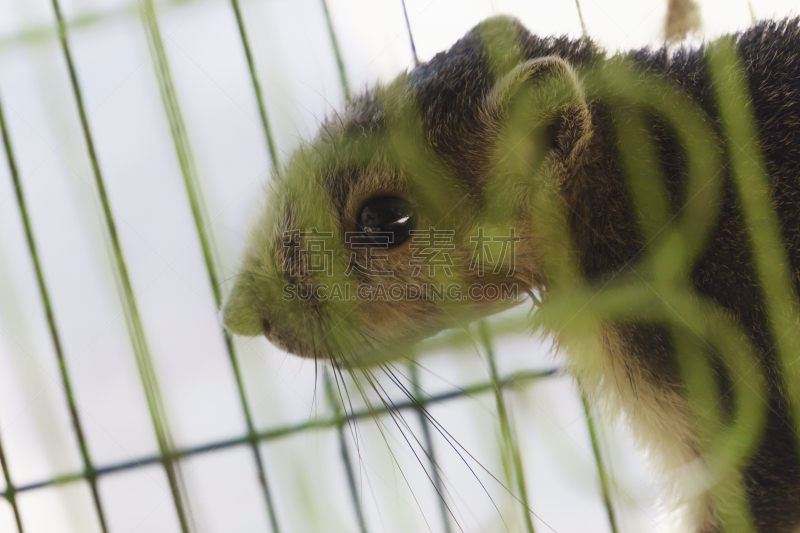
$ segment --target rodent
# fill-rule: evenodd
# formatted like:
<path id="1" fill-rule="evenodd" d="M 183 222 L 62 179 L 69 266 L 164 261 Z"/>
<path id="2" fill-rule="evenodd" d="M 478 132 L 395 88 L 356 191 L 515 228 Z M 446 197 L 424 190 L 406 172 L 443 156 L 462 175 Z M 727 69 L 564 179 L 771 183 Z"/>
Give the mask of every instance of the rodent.
<path id="1" fill-rule="evenodd" d="M 534 36 L 514 19 L 499 17 L 480 23 L 450 49 L 404 73 L 389 85 L 375 87 L 349 102 L 346 112 L 327 121 L 317 140 L 295 153 L 275 183 L 250 237 L 240 273 L 222 315 L 228 330 L 245 335 L 261 335 L 292 353 L 345 366 L 369 365 L 391 356 L 403 357 L 406 344 L 518 303 L 510 298 L 451 306 L 442 300 L 373 298 L 344 303 L 313 297 L 288 301 L 284 296 L 325 282 L 329 267 L 307 268 L 304 240 L 312 239 L 311 228 L 332 232 L 332 278 L 354 287 L 381 288 L 393 283 L 422 286 L 440 279 L 419 261 L 408 232 L 442 224 L 451 234 L 447 250 L 457 284 L 463 287 L 510 280 L 546 299 L 552 275 L 542 262 L 538 231 L 526 217 L 527 185 L 516 181 L 506 187 L 507 213 L 514 222 L 518 241 L 513 276 L 488 270 L 480 277 L 474 268 L 472 236 L 482 223 L 482 205 L 492 185 L 492 152 L 507 120 L 504 98 L 519 85 L 552 76 L 574 87 L 573 100 L 560 103 L 546 126 L 537 130 L 543 179 L 564 201 L 570 243 L 578 258 L 581 276 L 588 283 L 602 283 L 628 271 L 645 246 L 623 170 L 614 116 L 607 102 L 583 98 L 581 76 L 609 59 L 590 39 Z M 800 532 L 800 452 L 797 432 L 791 422 L 789 401 L 774 352 L 748 234 L 730 172 L 730 147 L 719 132 L 719 119 L 708 72 L 707 47 L 635 50 L 624 54 L 640 71 L 656 76 L 695 102 L 716 134 L 723 161 L 721 195 L 711 234 L 690 275 L 695 290 L 720 305 L 736 319 L 754 346 L 767 382 L 765 430 L 743 474 L 755 529 L 761 533 Z M 697 458 L 697 439 L 668 330 L 657 323 L 633 320 L 610 325 L 603 332 L 603 347 L 590 371 L 570 359 L 569 340 L 565 340 L 564 358 L 580 375 L 589 396 L 616 406 L 625 414 L 636 437 L 660 465 L 664 477 Z M 760 142 L 789 259 L 795 291 L 800 292 L 800 32 L 798 19 L 761 22 L 734 37 L 746 73 Z M 686 155 L 669 126 L 654 115 L 649 124 L 665 179 L 671 213 L 678 217 L 685 199 Z M 724 530 L 712 500 L 702 492 L 674 502 L 684 508 L 687 531 L 710 533 Z M 399 171 L 387 147 L 396 141 L 389 124 L 414 138 L 413 155 Z M 522 56 L 497 52 L 498 61 L 489 61 L 486 41 L 509 42 Z M 730 378 L 721 366 L 715 375 L 722 393 L 731 389 Z M 424 163 L 431 171 L 425 180 L 415 181 L 408 174 Z M 366 246 L 345 241 L 347 231 L 368 241 Z M 371 268 L 381 276 L 365 270 L 367 254 L 377 250 Z M 379 242 L 371 235 L 389 235 L 395 242 Z M 730 396 L 723 395 L 723 408 L 732 409 Z"/>

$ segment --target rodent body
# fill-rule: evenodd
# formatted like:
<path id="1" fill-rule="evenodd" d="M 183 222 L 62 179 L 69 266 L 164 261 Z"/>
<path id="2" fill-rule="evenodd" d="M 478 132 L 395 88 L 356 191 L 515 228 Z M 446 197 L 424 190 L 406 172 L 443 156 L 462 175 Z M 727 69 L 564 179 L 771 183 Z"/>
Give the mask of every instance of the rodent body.
<path id="1" fill-rule="evenodd" d="M 302 199 L 314 195 L 326 198 L 329 227 L 341 233 L 358 228 L 357 219 L 366 199 L 389 196 L 413 198 L 416 186 L 379 154 L 373 163 L 344 167 L 334 157 L 350 139 L 382 135 L 391 109 L 416 106 L 427 153 L 441 164 L 466 199 L 457 198 L 443 207 L 456 237 L 450 254 L 454 265 L 465 273 L 463 283 L 486 283 L 469 272 L 471 253 L 458 237 L 481 225 L 480 209 L 490 182 L 492 152 L 503 127 L 503 113 L 497 110 L 497 65 L 487 62 L 486 35 L 511 36 L 533 77 L 553 72 L 579 80 L 582 73 L 607 59 L 588 39 L 539 38 L 509 19 L 494 19 L 479 25 L 450 49 L 398 78 L 403 90 L 380 87 L 353 100 L 344 116 L 328 123 L 315 147 L 287 165 L 286 186 L 279 185 L 253 232 L 242 271 L 224 315 L 231 330 L 250 335 L 264 333 L 278 345 L 306 357 L 329 359 L 338 365 L 360 364 L 355 348 L 365 351 L 405 340 L 421 338 L 456 324 L 437 303 L 421 300 L 409 302 L 368 301 L 345 312 L 329 311 L 330 303 L 313 299 L 284 308 L 278 303 L 284 284 L 319 283 L 319 274 L 301 269 L 286 237 L 304 219 Z M 800 450 L 771 336 L 748 233 L 730 171 L 731 146 L 722 135 L 709 75 L 705 49 L 664 49 L 634 51 L 627 55 L 639 69 L 667 81 L 697 104 L 717 135 L 724 162 L 718 215 L 705 249 L 690 273 L 694 288 L 726 309 L 738 321 L 754 345 L 769 387 L 764 434 L 745 472 L 748 499 L 758 533 L 790 533 L 800 531 Z M 546 175 L 563 200 L 570 235 L 585 282 L 600 285 L 630 271 L 645 247 L 622 166 L 614 117 L 606 102 L 588 100 L 581 106 L 567 106 L 551 125 Z M 591 397 L 622 409 L 640 443 L 649 449 L 665 476 L 674 476 L 681 466 L 697 458 L 697 444 L 669 331 L 655 322 L 628 321 L 606 325 L 600 333 L 604 349 L 591 364 L 570 357 L 569 339 L 564 340 L 566 357 Z M 797 19 L 780 22 L 763 22 L 736 37 L 755 111 L 758 134 L 787 251 L 796 292 L 800 295 L 800 30 Z M 649 123 L 665 178 L 670 214 L 678 217 L 685 202 L 686 161 L 669 125 L 655 116 Z M 518 230 L 521 238 L 514 281 L 547 295 L 550 275 L 540 261 L 536 228 L 528 227 L 521 213 Z M 374 286 L 393 281 L 424 283 L 435 279 L 416 276 L 408 265 L 411 254 L 405 245 L 390 249 L 377 262 L 381 271 L 392 271 L 392 278 L 377 279 L 352 269 L 345 278 L 358 285 Z M 708 533 L 721 530 L 713 503 L 705 494 L 682 494 L 681 478 L 673 479 L 680 505 L 685 505 L 687 530 Z M 503 307 L 503 303 L 476 305 L 469 310 L 479 317 Z M 719 389 L 728 392 L 732 387 L 723 365 L 718 365 Z M 417 228 L 436 225 L 439 217 L 418 213 Z M 507 81 L 519 61 L 498 74 Z M 509 213 L 524 212 L 524 206 L 508 205 Z M 366 252 L 351 249 L 340 239 L 345 254 Z M 334 156 L 310 154 L 327 147 Z M 726 395 L 722 411 L 733 409 Z M 302 157 L 322 157 L 313 164 Z"/>

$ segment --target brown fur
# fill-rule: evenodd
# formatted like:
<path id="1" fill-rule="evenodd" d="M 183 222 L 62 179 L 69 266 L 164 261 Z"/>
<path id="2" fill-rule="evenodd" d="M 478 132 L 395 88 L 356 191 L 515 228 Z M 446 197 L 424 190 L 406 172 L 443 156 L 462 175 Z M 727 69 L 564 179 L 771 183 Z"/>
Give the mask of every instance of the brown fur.
<path id="1" fill-rule="evenodd" d="M 506 307 L 517 302 L 469 302 L 459 307 L 445 301 L 361 301 L 351 305 L 323 301 L 281 302 L 281 288 L 324 284 L 322 276 L 295 268 L 284 270 L 283 230 L 306 229 L 312 219 L 336 235 L 335 257 L 342 266 L 352 252 L 363 262 L 365 251 L 346 248 L 344 234 L 356 227 L 359 206 L 376 195 L 393 194 L 414 202 L 417 228 L 444 227 L 454 231 L 452 258 L 457 275 L 449 281 L 464 287 L 507 279 L 505 275 L 481 277 L 470 270 L 470 238 L 480 226 L 515 226 L 521 238 L 513 281 L 547 296 L 562 273 L 547 268 L 548 227 L 528 223 L 555 216 L 569 228 L 568 240 L 578 256 L 578 275 L 587 286 L 598 286 L 636 272 L 637 262 L 647 251 L 622 165 L 614 112 L 607 101 L 585 97 L 580 77 L 605 62 L 605 55 L 589 39 L 536 38 L 514 20 L 499 18 L 482 23 L 448 51 L 402 75 L 390 86 L 379 86 L 352 101 L 343 119 L 329 122 L 315 145 L 296 154 L 253 230 L 240 277 L 225 309 L 225 322 L 235 333 L 267 335 L 272 341 L 297 354 L 356 366 L 403 356 L 408 343 Z M 758 352 L 761 368 L 768 381 L 766 430 L 745 472 L 748 498 L 758 533 L 795 533 L 800 523 L 800 455 L 777 362 L 748 238 L 727 160 L 731 149 L 721 135 L 703 49 L 636 50 L 624 55 L 640 69 L 694 101 L 716 133 L 716 145 L 726 159 L 719 213 L 705 252 L 692 268 L 691 280 L 697 293 L 714 301 L 738 322 Z M 711 482 L 699 454 L 703 444 L 692 420 L 670 333 L 661 323 L 630 319 L 559 339 L 573 371 L 592 400 L 627 418 L 640 445 L 649 451 L 659 477 L 671 480 L 673 506 L 682 510 L 686 530 L 711 533 L 722 527 L 707 488 Z M 797 286 L 800 290 L 800 33 L 797 20 L 762 24 L 737 37 L 755 109 L 759 134 Z M 672 216 L 680 217 L 687 178 L 684 152 L 665 121 L 653 116 L 648 125 L 665 178 Z M 347 281 L 357 288 L 375 289 L 399 283 L 421 286 L 438 281 L 424 273 L 414 277 L 409 242 L 388 250 L 376 267 L 395 272 L 391 278 L 378 278 L 354 272 Z M 518 87 L 545 84 L 549 81 L 571 88 L 567 100 L 555 93 L 536 93 L 547 113 L 529 116 L 512 101 Z M 693 2 L 672 1 L 667 35 L 682 35 L 692 27 Z M 536 185 L 556 193 L 565 206 L 563 213 L 532 213 L 529 200 Z M 391 135 L 402 128 L 411 139 L 414 156 L 400 161 L 391 151 Z M 539 169 L 539 185 L 514 176 L 513 167 L 521 161 Z M 717 375 L 724 408 L 731 409 L 730 378 L 722 367 Z M 381 139 L 365 161 L 350 162 L 355 146 Z M 529 119 L 530 129 L 516 138 L 506 125 Z M 421 167 L 428 169 L 423 179 L 413 173 Z M 507 43 L 493 49 L 486 43 Z"/>

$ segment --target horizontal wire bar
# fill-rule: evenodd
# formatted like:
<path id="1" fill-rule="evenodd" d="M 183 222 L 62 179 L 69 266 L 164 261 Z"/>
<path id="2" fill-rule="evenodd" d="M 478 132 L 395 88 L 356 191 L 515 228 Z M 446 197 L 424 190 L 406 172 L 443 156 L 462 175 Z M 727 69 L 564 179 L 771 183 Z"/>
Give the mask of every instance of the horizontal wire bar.
<path id="1" fill-rule="evenodd" d="M 58 39 L 59 35 L 57 26 L 49 24 L 39 24 L 30 26 L 10 35 L 0 37 L 0 50 L 22 44 L 36 44 Z M 118 8 L 79 15 L 66 22 L 67 30 L 72 30 L 89 27 L 105 22 L 128 17 L 138 17 L 139 10 L 138 3 L 134 2 Z M 195 3 L 200 0 L 161 0 L 160 7 L 178 7 Z"/>
<path id="2" fill-rule="evenodd" d="M 173 451 L 167 458 L 171 461 L 233 447 L 249 444 L 253 439 L 257 442 L 267 442 L 309 430 L 341 427 L 346 423 L 364 418 L 379 416 L 388 412 L 390 408 L 383 406 L 369 409 L 362 409 L 346 415 L 342 414 L 319 420 L 315 420 L 273 428 L 256 434 L 252 439 L 245 436 Z M 439 403 L 467 396 L 471 396 L 495 390 L 495 382 L 487 381 L 456 390 L 420 398 L 417 403 L 408 400 L 396 403 L 393 408 L 398 411 L 418 408 L 426 405 Z M 153 455 L 95 469 L 95 476 L 100 476 L 162 463 L 165 458 L 161 455 Z M 499 387 L 504 388 L 521 383 L 549 377 L 557 373 L 559 368 L 540 371 L 522 371 L 513 373 L 503 379 L 496 382 Z M 60 476 L 47 480 L 17 487 L 14 492 L 18 493 L 30 491 L 56 485 L 61 485 L 86 479 L 86 473 L 73 473 Z M 8 492 L 2 492 L 0 497 L 8 498 Z"/>

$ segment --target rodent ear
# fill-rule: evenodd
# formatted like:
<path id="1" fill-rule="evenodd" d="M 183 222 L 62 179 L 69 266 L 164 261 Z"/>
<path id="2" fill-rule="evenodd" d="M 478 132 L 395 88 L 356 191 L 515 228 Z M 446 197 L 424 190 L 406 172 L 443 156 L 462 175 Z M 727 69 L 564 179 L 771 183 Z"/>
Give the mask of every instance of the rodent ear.
<path id="1" fill-rule="evenodd" d="M 230 295 L 221 312 L 220 317 L 225 328 L 232 333 L 247 336 L 256 336 L 263 333 L 263 329 L 261 319 L 258 313 L 246 280 L 240 280 L 235 285 Z"/>
<path id="2" fill-rule="evenodd" d="M 563 58 L 556 56 L 546 56 L 522 62 L 498 79 L 487 97 L 486 108 L 493 120 L 503 128 L 519 126 L 527 131 L 538 125 L 546 125 L 553 144 L 558 146 L 566 157 L 574 157 L 578 148 L 583 146 L 591 131 L 591 117 L 581 82 L 574 68 Z"/>

